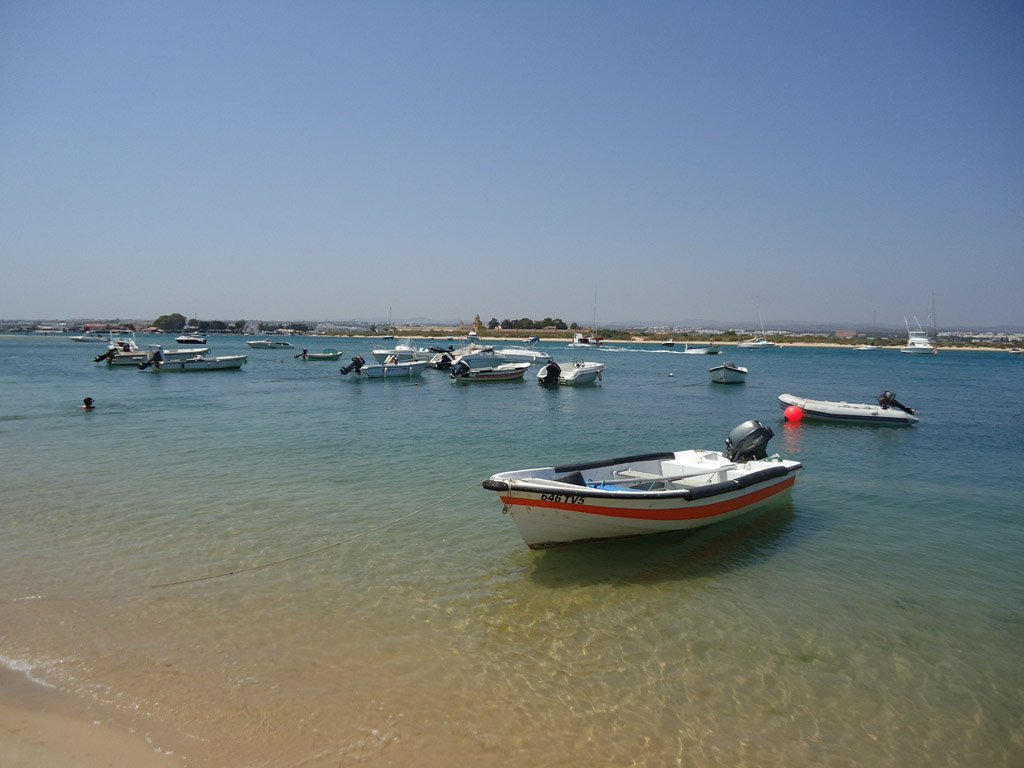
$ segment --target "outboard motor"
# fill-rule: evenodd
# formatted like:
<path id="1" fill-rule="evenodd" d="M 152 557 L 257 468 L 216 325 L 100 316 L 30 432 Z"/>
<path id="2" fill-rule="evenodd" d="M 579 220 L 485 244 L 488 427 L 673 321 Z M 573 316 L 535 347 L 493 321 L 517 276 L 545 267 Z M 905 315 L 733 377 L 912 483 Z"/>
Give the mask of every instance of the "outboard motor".
<path id="1" fill-rule="evenodd" d="M 557 363 L 550 361 L 541 369 L 540 384 L 549 385 L 557 384 L 561 370 Z"/>
<path id="2" fill-rule="evenodd" d="M 462 376 L 468 372 L 472 368 L 464 361 L 461 360 L 453 366 L 451 370 L 450 377 L 454 379 Z"/>
<path id="3" fill-rule="evenodd" d="M 117 355 L 118 353 L 116 348 L 110 348 L 105 354 L 98 356 L 94 358 L 94 362 L 100 362 L 109 359 L 113 360 Z"/>
<path id="4" fill-rule="evenodd" d="M 758 459 L 764 459 L 767 455 L 766 446 L 774 434 L 770 428 L 759 421 L 749 420 L 736 427 L 730 432 L 726 442 L 728 459 L 732 461 L 741 462 Z"/>
<path id="5" fill-rule="evenodd" d="M 357 355 L 353 357 L 352 356 L 350 364 L 340 369 L 340 372 L 343 376 L 354 370 L 358 374 L 363 366 L 365 365 L 365 360 L 359 355 Z"/>
<path id="6" fill-rule="evenodd" d="M 879 404 L 883 410 L 887 410 L 890 407 L 896 408 L 912 415 L 916 412 L 915 411 L 905 406 L 896 400 L 895 396 L 891 391 L 885 390 L 877 399 Z"/>

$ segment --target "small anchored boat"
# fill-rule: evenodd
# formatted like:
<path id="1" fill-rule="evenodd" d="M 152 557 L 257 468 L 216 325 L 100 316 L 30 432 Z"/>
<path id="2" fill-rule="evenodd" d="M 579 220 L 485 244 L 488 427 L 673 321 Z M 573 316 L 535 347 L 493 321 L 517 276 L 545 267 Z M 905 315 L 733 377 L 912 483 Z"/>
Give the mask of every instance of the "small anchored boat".
<path id="1" fill-rule="evenodd" d="M 268 338 L 258 340 L 249 340 L 245 342 L 250 348 L 259 349 L 275 349 L 294 348 L 293 344 L 287 341 L 281 340 L 275 340 Z"/>
<path id="2" fill-rule="evenodd" d="M 599 362 L 590 362 L 578 360 L 563 367 L 553 361 L 549 362 L 539 370 L 537 376 L 539 383 L 546 385 L 565 385 L 570 386 L 594 383 L 597 380 L 602 379 L 602 373 L 606 366 Z"/>
<path id="3" fill-rule="evenodd" d="M 304 347 L 299 354 L 294 355 L 294 358 L 298 359 L 314 361 L 336 361 L 340 358 L 341 352 L 333 348 L 327 348 L 318 353 L 314 352 L 310 352 Z"/>
<path id="4" fill-rule="evenodd" d="M 800 397 L 790 394 L 779 394 L 778 399 L 779 405 L 790 419 L 790 408 L 800 409 L 794 414 L 797 420 L 803 418 L 828 421 L 883 425 L 908 426 L 919 422 L 914 410 L 898 402 L 892 392 L 886 390 L 878 398 L 878 404 L 852 403 L 844 401 L 827 401 Z"/>
<path id="5" fill-rule="evenodd" d="M 720 522 L 787 498 L 802 463 L 766 455 L 766 446 L 774 432 L 761 422 L 750 420 L 730 431 L 724 451 L 690 450 L 656 453 L 498 473 L 483 481 L 482 488 L 498 493 L 505 511 L 509 514 L 526 544 L 533 550 L 599 540 L 692 529 Z"/>
<path id="6" fill-rule="evenodd" d="M 507 381 L 521 379 L 530 366 L 530 362 L 508 362 L 493 366 L 478 367 L 474 368 L 464 361 L 458 360 L 451 366 L 450 377 L 459 382 L 486 382 Z"/>
<path id="7" fill-rule="evenodd" d="M 715 366 L 709 369 L 712 382 L 719 383 L 741 383 L 745 382 L 748 371 L 747 367 L 739 366 L 732 362 L 727 362 L 721 365 Z"/>
<path id="8" fill-rule="evenodd" d="M 161 345 L 149 345 L 148 350 L 142 350 L 133 341 L 129 346 L 122 343 L 117 346 L 111 346 L 106 353 L 94 358 L 94 362 L 105 362 L 109 366 L 137 366 L 154 358 L 158 349 L 162 352 L 165 360 L 181 359 L 198 355 L 205 355 L 210 348 L 202 347 L 163 349 Z"/>
<path id="9" fill-rule="evenodd" d="M 247 361 L 247 355 L 240 355 L 213 357 L 206 357 L 202 355 L 197 355 L 193 357 L 167 360 L 153 360 L 141 363 L 138 366 L 140 370 L 151 370 L 155 372 L 186 372 L 240 369 Z"/>
<path id="10" fill-rule="evenodd" d="M 206 344 L 206 337 L 189 333 L 187 333 L 175 338 L 176 343 L 183 344 L 202 345 Z"/>
<path id="11" fill-rule="evenodd" d="M 367 364 L 362 356 L 358 355 L 351 358 L 350 364 L 340 369 L 342 375 L 353 373 L 360 377 L 371 378 L 407 378 L 420 376 L 429 363 L 425 360 L 419 361 L 399 361 L 389 358 L 383 363 L 377 364 Z"/>

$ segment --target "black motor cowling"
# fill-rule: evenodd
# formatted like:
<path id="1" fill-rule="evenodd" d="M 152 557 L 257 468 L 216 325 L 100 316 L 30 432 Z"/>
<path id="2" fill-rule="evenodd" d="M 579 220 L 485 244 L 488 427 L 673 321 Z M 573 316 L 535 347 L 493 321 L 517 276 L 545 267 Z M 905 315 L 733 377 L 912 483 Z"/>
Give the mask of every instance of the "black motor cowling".
<path id="1" fill-rule="evenodd" d="M 561 368 L 553 361 L 547 363 L 543 369 L 542 368 L 543 377 L 540 378 L 540 382 L 545 385 L 550 385 L 558 383 Z"/>
<path id="2" fill-rule="evenodd" d="M 462 360 L 460 360 L 451 367 L 450 378 L 458 378 L 463 376 L 471 370 L 470 365 Z"/>
<path id="3" fill-rule="evenodd" d="M 767 455 L 766 446 L 774 434 L 770 428 L 759 421 L 749 420 L 734 428 L 729 434 L 726 441 L 728 460 L 742 462 L 757 459 L 764 459 Z"/>
<path id="4" fill-rule="evenodd" d="M 890 391 L 886 390 L 877 398 L 879 404 L 884 411 L 890 407 L 892 407 L 901 410 L 911 415 L 914 415 L 915 411 L 905 406 L 896 400 L 894 393 Z"/>
<path id="5" fill-rule="evenodd" d="M 357 355 L 353 357 L 352 356 L 350 364 L 340 369 L 339 371 L 343 376 L 354 370 L 358 374 L 363 366 L 365 365 L 365 360 L 359 355 Z"/>

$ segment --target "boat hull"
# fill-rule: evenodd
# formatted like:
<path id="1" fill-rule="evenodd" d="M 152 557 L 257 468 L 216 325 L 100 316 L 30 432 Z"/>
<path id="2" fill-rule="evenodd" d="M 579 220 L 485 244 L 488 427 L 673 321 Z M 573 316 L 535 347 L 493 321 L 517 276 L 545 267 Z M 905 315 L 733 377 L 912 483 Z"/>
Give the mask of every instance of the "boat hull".
<path id="1" fill-rule="evenodd" d="M 402 363 L 371 365 L 364 366 L 357 373 L 360 377 L 385 379 L 390 378 L 407 378 L 419 376 L 428 365 L 428 361 L 410 361 Z"/>
<path id="2" fill-rule="evenodd" d="M 575 386 L 593 384 L 597 381 L 603 379 L 603 371 L 606 367 L 604 363 L 578 361 L 570 365 L 561 368 L 557 380 L 557 385 L 568 386 Z M 548 366 L 546 365 L 538 371 L 537 378 L 541 384 L 547 383 Z"/>
<path id="3" fill-rule="evenodd" d="M 522 362 L 515 362 L 491 367 L 471 368 L 460 373 L 453 370 L 450 377 L 459 383 L 508 381 L 522 379 L 525 372 L 530 367 L 530 363 Z"/>
<path id="4" fill-rule="evenodd" d="M 728 365 L 720 365 L 709 369 L 712 382 L 728 384 L 744 383 L 749 370 L 744 367 Z"/>
<path id="5" fill-rule="evenodd" d="M 145 370 L 162 373 L 185 372 L 195 372 L 219 370 L 233 370 L 240 369 L 247 361 L 247 357 L 243 355 L 195 359 L 170 360 L 151 366 Z"/>
<path id="6" fill-rule="evenodd" d="M 896 408 L 883 409 L 879 404 L 851 403 L 843 401 L 826 401 L 809 399 L 787 394 L 782 394 L 777 397 L 780 408 L 784 410 L 792 405 L 800 408 L 805 419 L 850 423 L 869 424 L 887 426 L 909 426 L 918 422 L 919 418 Z"/>
<path id="7" fill-rule="evenodd" d="M 533 550 L 601 540 L 688 530 L 718 523 L 787 499 L 801 464 L 795 461 L 765 460 L 735 464 L 717 452 L 686 451 L 619 459 L 593 464 L 571 465 L 497 474 L 485 481 L 482 487 L 497 492 L 525 543 Z M 623 478 L 636 478 L 632 486 L 622 487 Z"/>
<path id="8" fill-rule="evenodd" d="M 106 358 L 106 364 L 112 366 L 136 366 L 149 360 L 152 355 L 152 350 L 148 351 L 137 350 L 130 352 L 120 352 L 114 356 Z M 162 351 L 166 359 L 171 360 L 204 355 L 209 352 L 209 348 L 194 348 L 190 349 L 167 349 Z"/>

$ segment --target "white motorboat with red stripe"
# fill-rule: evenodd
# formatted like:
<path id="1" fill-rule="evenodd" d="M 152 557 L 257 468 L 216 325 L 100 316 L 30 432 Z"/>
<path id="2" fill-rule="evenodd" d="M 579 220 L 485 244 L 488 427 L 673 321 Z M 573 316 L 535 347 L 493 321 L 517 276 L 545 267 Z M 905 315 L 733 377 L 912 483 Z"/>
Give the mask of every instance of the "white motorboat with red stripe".
<path id="1" fill-rule="evenodd" d="M 483 488 L 497 492 L 526 544 L 533 550 L 599 540 L 690 529 L 717 523 L 788 498 L 801 462 L 766 456 L 765 446 L 774 434 L 770 428 L 757 421 L 747 421 L 733 429 L 726 442 L 726 451 L 694 450 L 646 454 L 612 459 L 498 473 L 484 481 Z"/>

